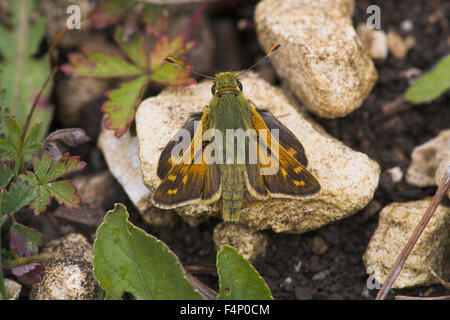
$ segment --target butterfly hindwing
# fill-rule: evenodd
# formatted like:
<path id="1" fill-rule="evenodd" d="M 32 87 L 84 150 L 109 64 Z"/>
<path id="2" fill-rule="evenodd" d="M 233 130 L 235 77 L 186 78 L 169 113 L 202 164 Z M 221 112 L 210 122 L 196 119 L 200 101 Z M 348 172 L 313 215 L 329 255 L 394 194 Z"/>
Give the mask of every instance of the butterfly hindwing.
<path id="1" fill-rule="evenodd" d="M 285 126 L 269 111 L 265 109 L 257 109 L 257 111 L 263 120 L 269 130 L 278 129 L 279 131 L 279 138 L 278 140 L 281 146 L 293 157 L 305 167 L 307 167 L 308 163 L 304 148 L 300 142 L 292 132 Z"/>
<path id="2" fill-rule="evenodd" d="M 251 104 L 250 106 L 252 117 L 251 122 L 258 135 L 258 138 L 262 145 L 269 146 L 268 150 L 259 149 L 259 157 L 261 163 L 268 163 L 268 159 L 278 161 L 278 170 L 273 174 L 261 175 L 261 173 L 247 167 L 248 182 L 252 187 L 252 189 L 256 189 L 261 186 L 252 182 L 263 180 L 265 188 L 272 197 L 299 198 L 316 193 L 320 190 L 320 185 L 314 176 L 307 170 L 303 164 L 287 151 L 285 147 L 298 150 L 298 145 L 292 146 L 288 144 L 288 139 L 281 138 L 282 132 L 280 130 L 280 141 L 283 141 L 283 144 L 274 139 L 271 134 L 261 135 L 259 131 L 260 129 L 270 130 L 259 113 Z M 295 136 L 291 133 L 293 137 L 296 140 Z"/>

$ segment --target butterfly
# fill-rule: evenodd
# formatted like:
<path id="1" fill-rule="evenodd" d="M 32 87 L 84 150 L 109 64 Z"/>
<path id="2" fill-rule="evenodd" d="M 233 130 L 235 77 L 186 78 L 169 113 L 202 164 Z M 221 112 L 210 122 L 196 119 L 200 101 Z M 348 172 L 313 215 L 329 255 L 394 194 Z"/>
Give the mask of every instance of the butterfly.
<path id="1" fill-rule="evenodd" d="M 157 166 L 157 176 L 161 181 L 153 195 L 152 201 L 156 207 L 167 209 L 198 203 L 209 204 L 222 199 L 222 216 L 224 220 L 238 222 L 245 190 L 257 200 L 266 200 L 270 198 L 282 198 L 297 199 L 318 193 L 321 188 L 319 182 L 307 169 L 308 162 L 303 146 L 293 133 L 278 120 L 270 111 L 257 108 L 254 103 L 244 97 L 242 84 L 238 78 L 260 62 L 236 76 L 233 72 L 218 72 L 214 77 L 202 75 L 213 80 L 211 102 L 200 112 L 192 114 L 180 130 L 168 143 L 162 151 Z M 177 149 L 181 142 L 183 134 L 188 136 L 189 142 L 184 149 Z M 168 57 L 166 61 L 187 70 L 172 58 Z M 236 143 L 240 136 L 235 132 L 244 133 L 243 144 Z M 275 44 L 266 56 L 267 57 L 281 46 Z M 268 170 L 274 163 L 276 170 Z M 216 134 L 212 137 L 207 133 L 212 131 Z"/>

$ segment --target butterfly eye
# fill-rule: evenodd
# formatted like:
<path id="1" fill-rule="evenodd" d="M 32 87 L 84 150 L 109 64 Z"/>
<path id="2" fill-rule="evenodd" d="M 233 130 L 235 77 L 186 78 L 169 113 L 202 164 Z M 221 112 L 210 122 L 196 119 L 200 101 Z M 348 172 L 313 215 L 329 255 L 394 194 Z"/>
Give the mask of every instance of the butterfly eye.
<path id="1" fill-rule="evenodd" d="M 216 90 L 216 85 L 215 84 L 211 87 L 211 91 L 213 95 L 215 94 Z"/>
<path id="2" fill-rule="evenodd" d="M 243 88 L 242 84 L 239 80 L 237 84 L 240 91 L 244 90 L 243 89 Z"/>

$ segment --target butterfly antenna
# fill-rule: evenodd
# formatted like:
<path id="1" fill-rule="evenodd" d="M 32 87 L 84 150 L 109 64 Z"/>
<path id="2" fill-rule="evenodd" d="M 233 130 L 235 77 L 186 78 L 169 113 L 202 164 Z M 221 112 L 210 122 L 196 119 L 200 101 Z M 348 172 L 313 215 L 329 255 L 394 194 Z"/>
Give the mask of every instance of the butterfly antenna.
<path id="1" fill-rule="evenodd" d="M 188 72 L 189 72 L 202 76 L 206 78 L 213 79 L 213 80 L 216 78 L 200 73 L 195 71 L 187 68 L 178 63 L 174 58 L 170 57 L 166 57 L 165 60 L 165 61 L 174 65 Z"/>
<path id="2" fill-rule="evenodd" d="M 282 46 L 280 44 L 276 44 L 274 45 L 273 45 L 265 57 L 260 60 L 250 67 L 236 76 L 237 77 L 238 77 L 246 73 L 251 70 L 262 62 L 264 61 L 272 54 Z"/>

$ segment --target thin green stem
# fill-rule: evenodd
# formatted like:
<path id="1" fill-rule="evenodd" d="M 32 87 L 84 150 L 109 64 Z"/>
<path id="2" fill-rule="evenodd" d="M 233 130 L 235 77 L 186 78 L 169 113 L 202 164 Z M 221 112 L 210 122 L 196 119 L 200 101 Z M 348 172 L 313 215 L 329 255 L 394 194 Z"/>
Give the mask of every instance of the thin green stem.
<path id="1" fill-rule="evenodd" d="M 52 259 L 60 257 L 60 253 L 41 253 L 41 254 L 30 256 L 24 257 L 20 257 L 8 263 L 7 264 L 8 267 L 14 267 L 22 265 L 25 265 L 34 262 L 44 262 L 49 260 Z"/>
<path id="2" fill-rule="evenodd" d="M 23 148 L 26 135 L 31 122 L 32 116 L 37 106 L 42 94 L 46 87 L 57 71 L 57 67 L 53 67 L 52 71 L 48 76 L 34 100 L 31 108 L 27 116 L 25 124 L 22 133 L 19 145 L 18 155 L 15 162 L 14 173 L 14 181 L 17 181 L 20 169 L 23 164 Z"/>

